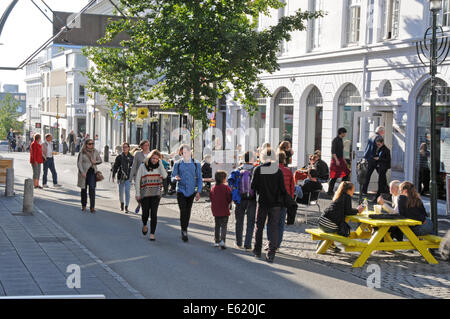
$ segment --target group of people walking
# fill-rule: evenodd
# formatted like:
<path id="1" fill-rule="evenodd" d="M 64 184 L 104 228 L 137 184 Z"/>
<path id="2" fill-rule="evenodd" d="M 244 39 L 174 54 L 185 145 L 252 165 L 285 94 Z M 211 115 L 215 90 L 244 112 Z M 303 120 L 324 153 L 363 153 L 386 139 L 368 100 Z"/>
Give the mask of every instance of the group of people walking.
<path id="1" fill-rule="evenodd" d="M 232 201 L 235 205 L 235 246 L 252 251 L 255 257 L 260 258 L 263 250 L 267 250 L 265 260 L 272 263 L 281 244 L 288 211 L 298 203 L 304 203 L 311 193 L 322 190 L 322 183 L 329 183 L 328 193 L 334 196 L 330 205 L 325 209 L 319 220 L 319 227 L 326 232 L 341 232 L 347 215 L 360 213 L 366 208 L 360 205 L 355 209 L 352 208 L 352 199 L 355 189 L 354 185 L 348 181 L 350 172 L 343 154 L 343 139 L 347 133 L 345 128 L 339 128 L 337 137 L 332 141 L 332 158 L 330 168 L 321 159 L 321 152 L 317 151 L 311 155 L 309 164 L 294 174 L 288 167 L 293 155 L 289 141 L 282 141 L 275 151 L 267 142 L 258 151 L 258 155 L 248 150 L 244 155 L 244 161 L 229 174 L 222 170 L 216 171 L 213 178 L 215 182 L 209 193 L 212 214 L 215 220 L 214 245 L 226 250 L 226 236 Z M 184 144 L 179 147 L 178 152 L 179 159 L 173 163 L 172 171 L 168 172 L 161 153 L 157 150 L 150 151 L 150 142 L 145 140 L 139 144 L 139 149 L 133 156 L 130 151 L 130 145 L 126 142 L 122 144 L 122 151 L 116 158 L 112 168 L 113 181 L 117 180 L 119 189 L 120 211 L 129 213 L 131 185 L 134 181 L 136 198 L 138 204 L 135 213 L 142 209 L 142 233 L 145 237 L 150 230 L 149 240 L 156 241 L 157 215 L 163 188 L 170 177 L 170 182 L 176 184 L 176 196 L 180 214 L 181 241 L 188 242 L 188 228 L 194 201 L 199 201 L 203 186 L 203 176 L 206 172 L 211 175 L 211 169 L 205 170 L 201 163 L 193 158 L 189 145 Z M 379 184 L 376 201 L 389 212 L 393 212 L 412 219 L 420 220 L 423 224 L 415 227 L 412 231 L 422 234 L 431 233 L 431 224 L 419 195 L 411 183 L 394 181 L 387 187 L 386 173 L 390 166 L 390 153 L 383 140 L 384 128 L 377 128 L 376 133 L 369 140 L 365 155 L 369 163 L 369 180 L 373 171 L 377 169 L 379 176 Z M 81 201 L 82 211 L 86 211 L 89 193 L 90 212 L 95 213 L 95 195 L 96 183 L 102 178 L 97 166 L 103 162 L 99 153 L 95 148 L 93 139 L 87 138 L 79 153 L 77 161 L 78 173 L 78 186 L 81 190 Z M 30 162 L 33 168 L 34 186 L 39 189 L 40 164 L 44 163 L 43 185 L 47 186 L 47 172 L 49 168 L 52 173 L 54 187 L 59 187 L 51 149 L 52 135 L 47 133 L 44 143 L 40 144 L 40 135 L 36 134 L 30 150 Z M 393 207 L 388 206 L 381 194 L 391 192 Z M 400 231 L 392 228 L 392 237 L 401 240 L 402 235 Z M 266 225 L 268 244 L 263 248 L 263 232 Z M 334 187 L 338 178 L 343 178 L 335 194 Z M 362 193 L 367 192 L 368 183 L 363 186 Z M 244 221 L 247 215 L 246 227 L 244 235 Z"/>

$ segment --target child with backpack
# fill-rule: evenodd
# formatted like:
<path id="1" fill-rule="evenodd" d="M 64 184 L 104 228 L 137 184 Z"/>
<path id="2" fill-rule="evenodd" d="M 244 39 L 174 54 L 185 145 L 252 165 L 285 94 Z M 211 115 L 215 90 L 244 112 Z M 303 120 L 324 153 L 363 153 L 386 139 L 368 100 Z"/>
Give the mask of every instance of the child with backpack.
<path id="1" fill-rule="evenodd" d="M 218 170 L 215 174 L 215 180 L 216 184 L 212 188 L 210 192 L 210 196 L 211 206 L 212 213 L 215 218 L 215 247 L 219 247 L 219 245 L 221 249 L 226 249 L 225 242 L 226 241 L 227 225 L 230 214 L 229 206 L 232 200 L 230 187 L 226 183 L 227 177 L 227 173 L 222 170 Z"/>
<path id="2" fill-rule="evenodd" d="M 249 151 L 244 154 L 245 163 L 236 170 L 232 172 L 228 181 L 229 185 L 232 187 L 233 199 L 236 205 L 235 211 L 236 227 L 236 245 L 238 248 L 242 248 L 244 218 L 247 214 L 247 224 L 244 245 L 244 249 L 251 249 L 252 240 L 255 223 L 256 209 L 256 198 L 254 190 L 251 187 L 252 176 L 254 167 L 253 162 L 254 158 L 253 153 Z"/>

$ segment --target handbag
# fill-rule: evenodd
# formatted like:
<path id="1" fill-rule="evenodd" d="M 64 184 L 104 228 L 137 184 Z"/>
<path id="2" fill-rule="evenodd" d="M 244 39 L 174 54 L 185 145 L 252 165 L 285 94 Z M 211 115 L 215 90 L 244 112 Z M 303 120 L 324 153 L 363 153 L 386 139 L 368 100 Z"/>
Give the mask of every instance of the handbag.
<path id="1" fill-rule="evenodd" d="M 350 235 L 351 228 L 350 227 L 344 220 L 339 226 L 338 233 L 337 231 L 338 235 L 340 235 L 345 237 L 349 237 Z"/>
<path id="2" fill-rule="evenodd" d="M 103 173 L 102 175 L 101 171 L 97 171 L 95 175 L 97 183 L 98 181 L 102 181 L 104 178 Z"/>

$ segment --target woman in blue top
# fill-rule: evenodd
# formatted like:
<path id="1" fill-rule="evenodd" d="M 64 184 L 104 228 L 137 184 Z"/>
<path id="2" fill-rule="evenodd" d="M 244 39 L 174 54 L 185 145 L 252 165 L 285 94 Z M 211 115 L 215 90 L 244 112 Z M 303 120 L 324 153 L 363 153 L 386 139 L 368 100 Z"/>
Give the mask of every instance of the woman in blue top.
<path id="1" fill-rule="evenodd" d="M 202 178 L 200 162 L 191 157 L 191 150 L 189 146 L 184 144 L 179 147 L 179 152 L 182 153 L 183 158 L 175 162 L 172 173 L 172 181 L 177 183 L 176 189 L 178 205 L 180 209 L 180 219 L 182 238 L 184 242 L 188 242 L 187 230 L 189 223 L 193 201 L 198 201 L 200 198 L 200 193 L 202 189 Z"/>

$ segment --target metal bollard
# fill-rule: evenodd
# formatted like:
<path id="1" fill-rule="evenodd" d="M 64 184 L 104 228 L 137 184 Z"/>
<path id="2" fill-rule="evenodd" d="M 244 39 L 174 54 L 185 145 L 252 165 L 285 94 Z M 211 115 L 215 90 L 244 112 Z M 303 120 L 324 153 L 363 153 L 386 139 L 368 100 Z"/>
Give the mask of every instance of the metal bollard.
<path id="1" fill-rule="evenodd" d="M 109 146 L 107 145 L 105 145 L 104 150 L 104 161 L 105 163 L 109 162 Z"/>
<path id="2" fill-rule="evenodd" d="M 34 187 L 34 183 L 33 179 L 26 179 L 25 182 L 24 187 L 23 206 L 23 212 L 26 213 L 33 213 L 33 197 Z"/>
<path id="3" fill-rule="evenodd" d="M 14 169 L 12 168 L 7 168 L 6 171 L 6 183 L 5 192 L 5 196 L 14 196 Z"/>

